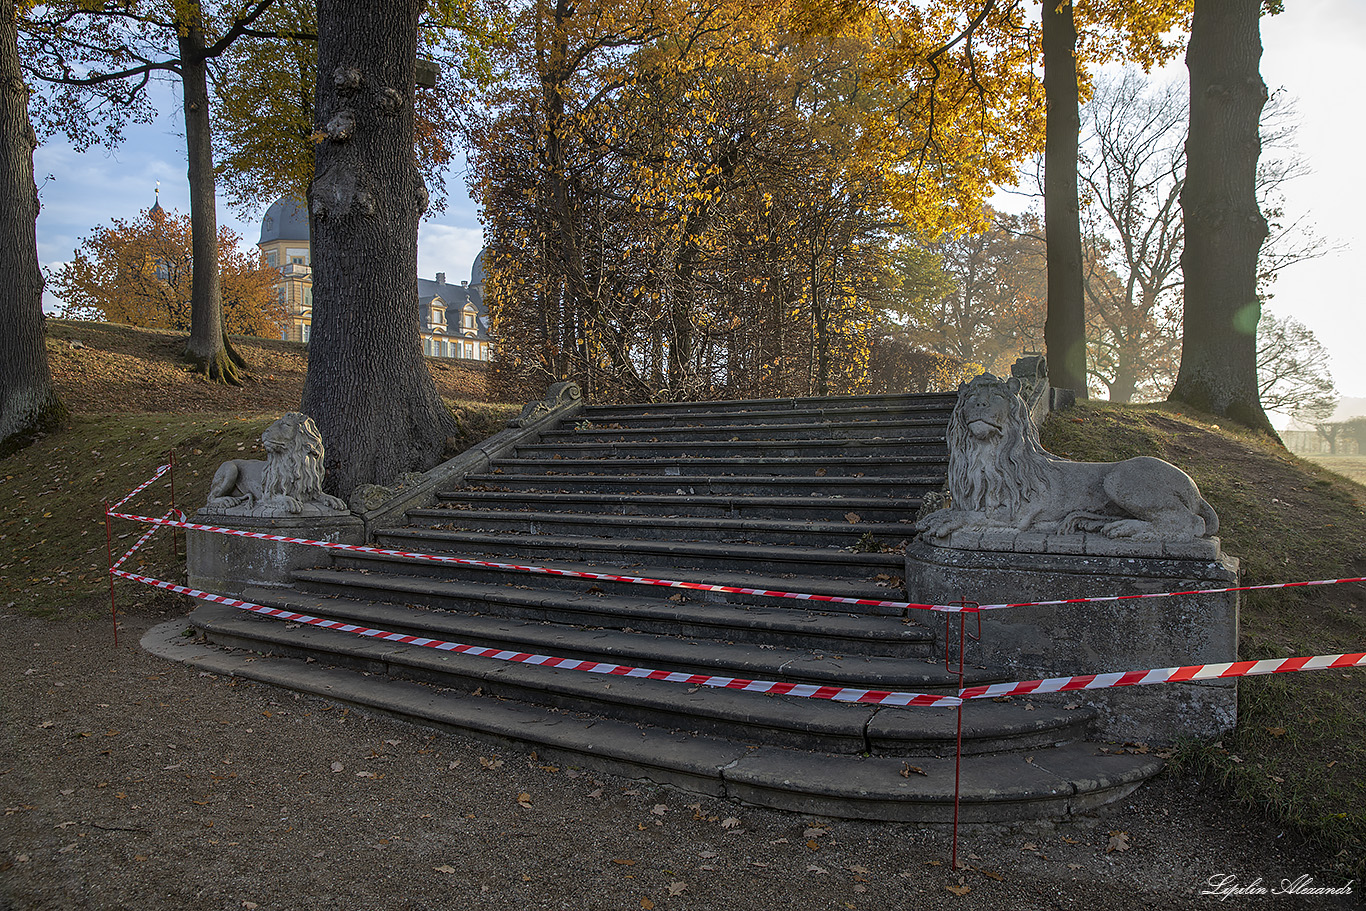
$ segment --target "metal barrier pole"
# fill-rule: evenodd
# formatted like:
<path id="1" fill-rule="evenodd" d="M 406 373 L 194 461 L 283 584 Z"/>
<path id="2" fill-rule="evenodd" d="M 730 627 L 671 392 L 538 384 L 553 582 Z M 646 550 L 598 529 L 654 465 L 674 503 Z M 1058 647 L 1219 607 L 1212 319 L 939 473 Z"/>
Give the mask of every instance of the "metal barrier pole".
<path id="1" fill-rule="evenodd" d="M 173 512 L 176 508 L 175 489 L 174 479 L 175 475 L 175 458 L 173 447 L 168 452 L 170 499 L 170 507 Z M 179 546 L 180 529 L 172 526 L 171 534 L 173 545 L 173 553 L 177 562 L 179 562 L 181 554 Z"/>
<path id="2" fill-rule="evenodd" d="M 105 519 L 109 586 L 110 592 L 111 618 L 113 626 L 113 641 L 114 647 L 118 648 L 118 623 L 115 602 L 115 578 L 113 574 L 112 539 L 112 533 L 110 511 L 108 500 L 104 500 L 105 508 Z"/>
<path id="3" fill-rule="evenodd" d="M 954 805 L 951 856 L 951 869 L 958 870 L 957 851 L 958 847 L 962 745 L 962 723 L 963 705 L 961 700 L 956 708 L 957 718 L 955 765 Z M 958 615 L 960 628 L 957 672 L 959 693 L 964 689 L 966 640 L 981 641 L 981 611 L 973 611 L 977 614 L 978 629 L 975 637 L 966 636 L 966 628 L 965 611 L 959 611 Z M 947 647 L 950 629 L 951 615 L 946 615 L 945 656 L 946 670 L 950 670 Z M 951 603 L 966 609 L 979 607 L 977 602 L 962 600 Z"/>

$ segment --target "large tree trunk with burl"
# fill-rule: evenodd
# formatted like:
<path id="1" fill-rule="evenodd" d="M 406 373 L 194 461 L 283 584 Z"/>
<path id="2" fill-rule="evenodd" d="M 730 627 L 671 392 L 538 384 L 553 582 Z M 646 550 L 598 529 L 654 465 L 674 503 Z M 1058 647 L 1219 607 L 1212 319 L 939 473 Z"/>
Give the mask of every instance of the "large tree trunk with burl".
<path id="1" fill-rule="evenodd" d="M 1087 398 L 1083 257 L 1080 231 L 1078 190 L 1079 92 L 1075 55 L 1077 37 L 1071 3 L 1066 0 L 1044 0 L 1042 12 L 1042 37 L 1046 107 L 1045 184 L 1045 222 L 1048 301 L 1045 328 L 1045 342 L 1051 385 L 1073 390 L 1078 398 Z"/>
<path id="2" fill-rule="evenodd" d="M 184 356 L 211 381 L 240 385 L 239 367 L 246 367 L 245 360 L 231 348 L 224 328 L 217 244 L 216 206 L 216 185 L 213 162 L 206 63 L 202 33 L 197 26 L 191 24 L 179 38 L 188 160 L 193 268 L 191 294 L 191 329 Z"/>
<path id="3" fill-rule="evenodd" d="M 1260 151 L 1259 118 L 1268 93 L 1259 73 L 1261 0 L 1196 0 L 1186 61 L 1190 76 L 1190 110 L 1186 177 L 1180 196 L 1186 238 L 1181 260 L 1184 280 L 1183 350 L 1177 381 L 1169 398 L 1268 433 L 1274 432 L 1260 402 L 1256 362 L 1256 329 L 1261 311 L 1257 288 L 1257 261 L 1269 229 L 1256 201 L 1256 171 Z"/>
<path id="4" fill-rule="evenodd" d="M 416 246 L 419 219 L 427 204 L 427 192 L 416 167 L 414 149 L 414 81 L 417 23 L 423 0 L 375 4 L 361 0 L 322 0 L 318 6 L 319 74 L 315 105 L 317 132 L 315 177 L 309 189 L 314 299 L 309 361 L 301 409 L 316 421 L 326 445 L 327 490 L 345 499 L 361 483 L 388 483 L 404 472 L 425 470 L 438 462 L 455 427 L 453 417 L 440 399 L 421 351 L 416 279 Z"/>
<path id="5" fill-rule="evenodd" d="M 36 243 L 36 219 L 39 207 L 33 175 L 33 152 L 37 143 L 28 115 L 28 93 L 21 70 L 17 45 L 15 0 L 0 0 L 0 277 L 0 371 L 0 457 L 30 441 L 34 434 L 58 424 L 66 413 L 53 387 L 45 346 L 42 300 L 43 281 L 38 261 Z"/>

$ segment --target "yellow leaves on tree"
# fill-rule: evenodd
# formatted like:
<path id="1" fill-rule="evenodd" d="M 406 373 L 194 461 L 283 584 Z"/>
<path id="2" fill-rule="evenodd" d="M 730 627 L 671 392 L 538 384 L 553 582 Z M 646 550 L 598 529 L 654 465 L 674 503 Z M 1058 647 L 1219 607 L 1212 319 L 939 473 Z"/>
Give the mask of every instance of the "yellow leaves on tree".
<path id="1" fill-rule="evenodd" d="M 65 302 L 67 314 L 76 318 L 95 319 L 143 327 L 186 331 L 190 328 L 192 267 L 190 217 L 155 207 L 130 220 L 115 219 L 108 227 L 98 227 L 80 243 L 72 259 L 51 278 L 51 289 Z M 241 247 L 239 237 L 223 226 L 217 235 L 223 312 L 227 330 L 239 334 L 277 337 L 285 315 L 274 289 L 278 275 Z"/>
<path id="2" fill-rule="evenodd" d="M 1038 145 L 1042 111 L 1032 67 L 1035 54 L 1017 4 L 938 2 L 880 6 L 866 0 L 717 1 L 706 6 L 661 0 L 619 4 L 586 0 L 523 5 L 495 56 L 504 70 L 470 126 L 473 191 L 484 207 L 490 255 L 485 262 L 495 327 L 503 340 L 494 380 L 514 374 L 534 390 L 550 379 L 575 377 L 597 398 L 817 394 L 867 389 L 891 265 L 890 242 L 897 230 L 935 235 L 977 219 L 983 197 Z"/>

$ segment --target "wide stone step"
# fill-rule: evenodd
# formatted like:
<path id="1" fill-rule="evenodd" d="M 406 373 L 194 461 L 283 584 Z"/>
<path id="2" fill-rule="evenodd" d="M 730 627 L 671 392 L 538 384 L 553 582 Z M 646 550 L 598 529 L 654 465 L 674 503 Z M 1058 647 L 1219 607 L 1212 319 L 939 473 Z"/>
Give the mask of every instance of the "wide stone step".
<path id="1" fill-rule="evenodd" d="M 518 621 L 547 622 L 598 629 L 628 630 L 642 633 L 799 649 L 822 655 L 821 661 L 854 657 L 905 659 L 928 658 L 933 645 L 933 631 L 896 614 L 859 614 L 819 610 L 818 602 L 766 599 L 764 604 L 746 603 L 735 596 L 649 586 L 544 577 L 544 585 L 530 586 L 528 576 L 507 571 L 439 567 L 428 564 L 393 562 L 381 566 L 377 559 L 347 561 L 350 565 L 297 571 L 298 586 L 303 592 L 335 598 L 359 598 Z"/>
<path id="2" fill-rule="evenodd" d="M 569 511 L 581 513 L 666 516 L 717 517 L 837 522 L 851 511 L 865 521 L 897 523 L 915 516 L 921 505 L 920 495 L 907 496 L 900 499 L 853 497 L 837 499 L 815 499 L 803 496 L 777 497 L 618 493 L 563 493 L 555 491 L 498 491 L 465 489 L 438 493 L 438 508 L 447 509 L 471 508 L 546 511 Z"/>
<path id="3" fill-rule="evenodd" d="M 701 441 L 735 442 L 750 440 L 774 441 L 789 440 L 823 440 L 876 439 L 931 441 L 944 439 L 944 421 L 933 414 L 893 420 L 873 421 L 831 421 L 785 424 L 733 424 L 703 427 L 677 425 L 635 429 L 622 424 L 619 430 L 609 426 L 593 425 L 585 428 L 550 431 L 541 435 L 541 442 L 549 444 L 583 442 L 673 441 L 686 443 Z"/>
<path id="4" fill-rule="evenodd" d="M 756 412 L 817 411 L 824 413 L 851 412 L 856 414 L 875 409 L 951 410 L 956 399 L 955 393 L 936 393 L 928 394 L 901 393 L 897 394 L 856 396 L 801 397 L 788 399 L 751 399 L 720 401 L 651 403 L 618 405 L 588 405 L 582 413 L 591 419 L 607 418 L 628 419 L 636 415 L 741 414 Z"/>
<path id="5" fill-rule="evenodd" d="M 378 529 L 375 540 L 383 548 L 476 557 L 483 555 L 538 561 L 545 559 L 582 562 L 611 562 L 622 567 L 647 561 L 671 567 L 743 572 L 759 567 L 771 575 L 834 576 L 868 584 L 876 574 L 901 574 L 905 556 L 897 553 L 859 553 L 831 547 L 795 547 L 752 544 L 672 541 L 618 540 L 558 535 L 489 534 L 408 528 Z"/>
<path id="6" fill-rule="evenodd" d="M 925 439 L 854 439 L 848 440 L 808 439 L 764 440 L 654 439 L 612 442 L 591 442 L 565 437 L 550 443 L 523 444 L 515 448 L 517 457 L 553 459 L 556 454 L 566 458 L 662 458 L 669 459 L 695 457 L 738 459 L 834 458 L 871 456 L 892 458 L 920 456 L 947 461 L 947 447 L 942 433 Z"/>
<path id="7" fill-rule="evenodd" d="M 755 425 L 807 424 L 825 422 L 878 422 L 916 420 L 929 416 L 940 423 L 947 423 L 953 404 L 915 402 L 851 407 L 819 407 L 785 408 L 760 405 L 752 408 L 728 410 L 619 409 L 587 407 L 576 422 L 576 429 L 640 429 L 652 427 L 711 427 L 719 425 L 731 426 L 740 423 Z"/>
<path id="8" fill-rule="evenodd" d="M 355 633 L 257 618 L 228 607 L 196 610 L 194 624 L 218 644 L 349 667 L 370 673 L 426 682 L 491 698 L 518 700 L 615 720 L 799 749 L 851 754 L 868 753 L 916 757 L 952 752 L 956 744 L 957 713 L 923 708 L 900 708 L 754 692 L 505 661 L 360 636 Z M 1091 716 L 1079 711 L 1043 709 L 1022 717 L 988 704 L 963 714 L 964 753 L 999 752 L 1014 749 L 1036 749 L 1076 740 L 1083 735 Z M 905 711 L 915 713 L 912 722 L 900 717 Z"/>
<path id="9" fill-rule="evenodd" d="M 854 575 L 817 577 L 786 573 L 781 575 L 758 572 L 753 566 L 741 571 L 714 568 L 692 569 L 670 563 L 576 562 L 561 560 L 503 560 L 464 554 L 451 554 L 470 562 L 462 564 L 443 563 L 416 556 L 395 556 L 357 552 L 332 553 L 332 566 L 374 575 L 389 573 L 439 579 L 456 579 L 522 587 L 534 590 L 568 591 L 585 594 L 617 595 L 646 600 L 699 601 L 716 604 L 746 605 L 790 611 L 799 606 L 824 611 L 872 616 L 906 616 L 908 609 L 744 593 L 774 591 L 858 599 L 870 602 L 902 602 L 905 597 L 900 572 L 858 572 Z M 723 586 L 734 591 L 720 591 L 594 578 L 598 576 L 662 580 L 707 586 Z"/>
<path id="10" fill-rule="evenodd" d="M 947 457 L 892 455 L 880 457 L 843 458 L 833 457 L 801 458 L 723 458 L 691 457 L 685 454 L 670 458 L 617 458 L 587 455 L 580 449 L 537 458 L 500 459 L 496 465 L 505 473 L 517 475 L 581 475 L 587 473 L 624 477 L 647 476 L 685 477 L 710 476 L 781 477 L 906 477 L 942 486 L 947 470 Z"/>
<path id="11" fill-rule="evenodd" d="M 588 625 L 572 607 L 559 614 L 542 600 L 537 606 L 545 619 L 508 618 L 499 612 L 516 598 L 475 602 L 487 611 L 416 606 L 399 591 L 363 589 L 366 594 L 389 595 L 389 599 L 366 600 L 357 592 L 339 596 L 295 590 L 251 589 L 244 594 L 247 601 L 399 633 L 512 651 L 617 663 L 659 670 L 787 682 L 865 687 L 869 689 L 945 693 L 956 691 L 958 674 L 947 671 L 941 659 L 848 654 L 842 646 L 864 644 L 821 635 L 821 619 L 806 623 L 804 633 L 796 643 L 748 642 L 724 638 L 643 631 L 630 615 L 614 617 L 615 626 Z M 919 645 L 920 628 L 887 618 L 862 618 L 864 634 L 879 626 L 906 645 Z M 998 682 L 1002 676 L 971 667 L 965 677 L 972 683 Z M 734 623 L 707 631 L 727 638 L 736 627 Z M 814 644 L 822 638 L 842 648 L 832 649 Z M 843 624 L 830 622 L 828 628 L 836 635 Z M 599 611 L 594 619 L 609 619 Z"/>
<path id="12" fill-rule="evenodd" d="M 454 690 L 287 658 L 229 651 L 181 637 L 183 621 L 154 629 L 143 642 L 151 651 L 209 672 L 259 681 L 428 726 L 487 740 L 499 746 L 535 750 L 543 760 L 669 783 L 691 791 L 779 809 L 837 817 L 910 822 L 948 822 L 954 817 L 954 759 L 884 757 L 798 751 L 593 717 L 582 717 L 542 706 L 476 696 Z M 1081 742 L 1058 747 L 1000 754 L 964 756 L 959 778 L 962 822 L 1002 822 L 1083 813 L 1124 796 L 1161 769 L 1162 761 L 1151 754 L 1131 754 Z"/>
<path id="13" fill-rule="evenodd" d="M 826 546 L 877 548 L 896 545 L 911 538 L 914 533 L 911 519 L 896 523 L 853 521 L 796 523 L 789 520 L 736 519 L 717 517 L 701 522 L 692 517 L 660 517 L 605 515 L 589 513 L 466 509 L 415 509 L 408 512 L 410 525 L 445 530 L 500 532 L 662 540 L 776 544 L 813 547 Z"/>
<path id="14" fill-rule="evenodd" d="M 676 476 L 633 476 L 581 474 L 548 475 L 495 473 L 471 474 L 465 478 L 464 489 L 496 491 L 541 491 L 563 493 L 624 493 L 652 495 L 758 497 L 807 497 L 831 500 L 853 497 L 864 499 L 901 499 L 911 496 L 919 497 L 942 487 L 942 478 L 930 476 L 908 477 L 822 477 Z"/>

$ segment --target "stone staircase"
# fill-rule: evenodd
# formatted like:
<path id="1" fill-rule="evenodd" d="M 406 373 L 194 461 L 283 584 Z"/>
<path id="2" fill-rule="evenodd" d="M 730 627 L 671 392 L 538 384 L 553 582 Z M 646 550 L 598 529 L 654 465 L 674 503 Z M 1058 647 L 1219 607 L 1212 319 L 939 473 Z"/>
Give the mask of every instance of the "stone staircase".
<path id="1" fill-rule="evenodd" d="M 924 495 L 942 487 L 947 462 L 944 431 L 953 396 L 889 396 L 587 407 L 535 435 L 373 537 L 378 547 L 562 569 L 884 600 L 904 600 L 902 544 Z M 619 772 L 753 803 L 831 816 L 943 822 L 953 817 L 956 710 L 838 703 L 510 663 L 258 618 L 228 608 L 205 604 L 191 620 L 217 646 L 241 650 L 204 653 L 196 663 L 507 744 L 535 749 L 563 763 Z M 958 678 L 934 652 L 934 633 L 906 612 L 535 574 L 505 568 L 446 565 L 415 559 L 333 551 L 331 563 L 296 572 L 293 588 L 244 591 L 254 602 L 406 634 L 516 651 L 744 678 L 936 693 L 953 692 Z M 1090 710 L 1047 699 L 972 703 L 963 709 L 962 818 L 971 822 L 1067 815 L 1122 797 L 1161 767 L 1154 757 L 1087 742 Z M 989 668 L 968 667 L 969 682 L 1003 679 Z"/>

